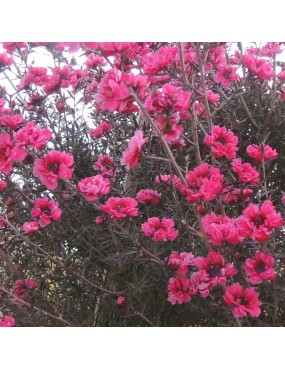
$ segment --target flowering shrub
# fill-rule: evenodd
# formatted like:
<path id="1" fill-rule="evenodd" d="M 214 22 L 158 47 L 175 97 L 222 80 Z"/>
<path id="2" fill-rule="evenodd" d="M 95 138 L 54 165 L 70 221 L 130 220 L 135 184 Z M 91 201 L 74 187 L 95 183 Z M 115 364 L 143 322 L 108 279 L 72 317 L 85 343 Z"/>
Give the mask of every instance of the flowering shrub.
<path id="1" fill-rule="evenodd" d="M 0 327 L 27 326 L 284 326 L 284 258 L 284 227 L 285 205 L 284 168 L 285 148 L 281 133 L 285 111 L 285 65 L 283 61 L 284 43 L 272 42 L 244 47 L 240 43 L 148 42 L 41 43 L 5 42 L 0 49 L 0 234 Z M 33 62 L 33 55 L 44 53 L 50 61 L 42 65 Z"/>

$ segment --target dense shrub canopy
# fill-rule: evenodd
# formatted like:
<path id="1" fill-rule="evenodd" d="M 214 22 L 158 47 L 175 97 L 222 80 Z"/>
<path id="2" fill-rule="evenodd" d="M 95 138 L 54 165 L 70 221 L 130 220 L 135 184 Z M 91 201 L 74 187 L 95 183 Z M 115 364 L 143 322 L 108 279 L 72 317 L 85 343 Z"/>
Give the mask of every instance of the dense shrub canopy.
<path id="1" fill-rule="evenodd" d="M 41 43 L 5 42 L 0 55 L 0 239 L 0 326 L 284 326 L 284 177 L 285 149 L 282 131 L 285 119 L 285 67 L 283 56 L 284 42 L 244 45 L 240 43 L 174 43 L 151 42 Z"/>

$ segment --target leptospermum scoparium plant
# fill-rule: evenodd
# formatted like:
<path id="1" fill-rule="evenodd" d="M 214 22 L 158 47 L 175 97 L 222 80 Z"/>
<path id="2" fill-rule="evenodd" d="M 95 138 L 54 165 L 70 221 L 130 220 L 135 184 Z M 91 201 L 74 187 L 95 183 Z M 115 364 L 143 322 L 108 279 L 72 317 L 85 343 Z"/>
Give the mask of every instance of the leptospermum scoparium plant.
<path id="1" fill-rule="evenodd" d="M 244 45 L 240 43 L 84 42 L 35 43 L 3 42 L 0 57 L 0 236 L 0 327 L 10 326 L 284 326 L 285 269 L 284 260 L 285 149 L 283 131 L 285 112 L 285 66 L 283 42 Z"/>

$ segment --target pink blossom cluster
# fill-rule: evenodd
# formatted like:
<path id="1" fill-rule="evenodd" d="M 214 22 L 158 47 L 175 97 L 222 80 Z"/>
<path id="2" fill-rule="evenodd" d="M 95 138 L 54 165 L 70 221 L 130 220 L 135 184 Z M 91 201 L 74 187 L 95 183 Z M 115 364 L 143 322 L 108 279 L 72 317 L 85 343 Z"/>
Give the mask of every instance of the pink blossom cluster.
<path id="1" fill-rule="evenodd" d="M 244 66 L 248 68 L 250 72 L 257 76 L 259 78 L 263 80 L 270 80 L 274 77 L 273 64 L 269 62 L 264 59 L 258 59 L 249 54 L 246 54 L 241 57 L 242 62 Z"/>
<path id="2" fill-rule="evenodd" d="M 105 178 L 100 175 L 95 175 L 97 176 L 88 177 L 84 179 L 81 180 L 77 185 L 77 190 L 84 196 L 87 201 L 94 201 L 98 199 L 101 195 L 104 195 L 110 193 L 111 189 L 110 188 L 110 180 L 107 178 Z"/>
<path id="3" fill-rule="evenodd" d="M 129 217 L 133 217 L 138 215 L 138 207 L 137 209 L 138 202 L 134 199 L 130 197 L 122 197 L 124 198 L 116 197 L 111 197 L 101 206 L 101 210 L 105 213 L 109 214 L 113 220 L 121 220 L 122 218 Z"/>
<path id="4" fill-rule="evenodd" d="M 110 132 L 112 130 L 112 126 L 109 122 L 105 121 L 102 121 L 97 128 L 93 129 L 90 129 L 90 135 L 93 137 L 98 138 L 102 137 L 105 133 Z"/>
<path id="5" fill-rule="evenodd" d="M 216 246 L 220 246 L 224 243 L 228 243 L 234 245 L 239 243 L 244 239 L 239 235 L 239 230 L 235 222 L 235 219 L 230 218 L 226 216 L 218 215 L 212 212 L 206 215 L 202 218 L 202 222 L 204 230 L 205 230 L 206 236 L 210 243 Z"/>
<path id="6" fill-rule="evenodd" d="M 250 145 L 249 145 L 246 150 L 247 155 L 254 159 L 259 163 L 263 162 L 262 161 L 262 160 L 265 162 L 270 161 L 268 160 L 277 158 L 277 151 L 268 145 L 262 146 L 254 144 Z"/>
<path id="7" fill-rule="evenodd" d="M 207 146 L 211 148 L 212 153 L 215 158 L 220 158 L 225 156 L 228 159 L 233 159 L 235 156 L 238 149 L 237 145 L 238 143 L 238 137 L 233 134 L 233 132 L 228 130 L 224 127 L 217 126 L 213 126 L 210 135 L 205 136 L 204 142 Z"/>
<path id="8" fill-rule="evenodd" d="M 115 174 L 115 169 L 114 162 L 113 158 L 107 155 L 98 157 L 97 161 L 95 163 L 94 161 L 93 167 L 94 169 L 100 171 L 101 176 L 106 177 L 113 177 Z"/>
<path id="9" fill-rule="evenodd" d="M 207 163 L 203 163 L 195 168 L 193 171 L 188 172 L 186 178 L 187 186 L 183 185 L 179 185 L 179 189 L 184 197 L 185 196 L 187 201 L 190 203 L 194 203 L 200 200 L 211 201 L 220 193 L 223 188 L 223 183 L 224 177 L 218 168 L 211 166 Z"/>
<path id="10" fill-rule="evenodd" d="M 121 164 L 127 166 L 127 169 L 130 169 L 136 166 L 138 163 L 139 156 L 143 145 L 150 140 L 146 137 L 145 139 L 143 136 L 143 131 L 139 130 L 138 130 L 130 140 L 128 143 L 128 145 L 127 149 L 123 152 L 121 160 Z"/>
<path id="11" fill-rule="evenodd" d="M 34 176 L 39 177 L 40 181 L 50 190 L 55 190 L 57 187 L 60 179 L 67 180 L 72 177 L 73 170 L 72 166 L 74 162 L 73 156 L 72 156 L 65 152 L 61 152 L 56 150 L 53 150 L 48 153 L 42 158 L 37 158 L 35 161 L 33 171 Z"/>
<path id="12" fill-rule="evenodd" d="M 152 237 L 154 241 L 160 242 L 164 242 L 168 240 L 172 241 L 176 239 L 178 235 L 178 230 L 174 228 L 174 224 L 175 225 L 173 220 L 169 218 L 162 218 L 161 220 L 157 217 L 150 217 L 146 222 L 142 224 L 141 229 L 145 235 L 149 237 L 150 236 Z"/>
<path id="13" fill-rule="evenodd" d="M 285 224 L 281 216 L 281 214 L 276 212 L 275 208 L 270 200 L 265 200 L 260 207 L 255 204 L 250 204 L 247 208 L 243 210 L 242 214 L 236 221 L 237 226 L 239 230 L 240 235 L 245 238 L 250 238 L 254 241 L 263 242 L 268 240 L 273 230 L 279 228 Z"/>
<path id="14" fill-rule="evenodd" d="M 140 203 L 145 204 L 158 204 L 160 201 L 161 193 L 158 192 L 158 191 L 150 189 L 142 189 L 137 193 L 136 198 Z"/>

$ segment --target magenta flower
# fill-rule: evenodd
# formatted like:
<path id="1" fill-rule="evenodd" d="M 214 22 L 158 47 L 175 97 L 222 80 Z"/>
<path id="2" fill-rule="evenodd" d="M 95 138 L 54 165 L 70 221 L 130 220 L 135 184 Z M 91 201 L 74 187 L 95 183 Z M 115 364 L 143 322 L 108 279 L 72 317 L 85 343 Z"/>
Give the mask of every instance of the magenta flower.
<path id="1" fill-rule="evenodd" d="M 236 159 L 234 160 L 233 160 L 231 165 L 233 170 L 237 175 L 240 182 L 245 183 L 249 183 L 253 185 L 257 185 L 259 181 L 259 174 L 255 167 L 254 167 L 249 163 L 242 163 L 241 159 Z"/>
<path id="2" fill-rule="evenodd" d="M 148 236 L 152 236 L 154 240 L 159 242 L 164 241 L 170 240 L 172 241 L 176 239 L 178 235 L 178 231 L 174 227 L 174 222 L 172 219 L 164 218 L 161 221 L 160 219 L 156 217 L 151 217 L 153 218 L 149 218 L 146 222 L 142 224 L 141 229 L 147 237 Z"/>
<path id="3" fill-rule="evenodd" d="M 252 158 L 253 158 L 259 163 L 261 163 L 263 159 L 265 163 L 271 159 L 275 159 L 278 156 L 277 151 L 268 145 L 266 145 L 262 148 L 261 146 L 254 144 L 253 145 L 249 145 L 246 150 L 247 154 Z"/>
<path id="4" fill-rule="evenodd" d="M 223 187 L 223 181 L 224 177 L 221 173 L 219 169 L 208 165 L 208 163 L 203 163 L 195 168 L 194 170 L 189 172 L 186 176 L 186 181 L 188 186 L 180 185 L 179 189 L 186 198 L 189 203 L 194 203 L 199 200 L 212 201 L 219 194 Z"/>
<path id="5" fill-rule="evenodd" d="M 9 57 L 4 53 L 0 53 L 0 68 L 4 67 L 8 67 L 9 66 L 13 63 L 13 59 Z"/>
<path id="6" fill-rule="evenodd" d="M 119 220 L 126 217 L 130 217 L 137 216 L 138 214 L 138 210 L 137 208 L 138 202 L 134 199 L 130 197 L 118 198 L 120 197 L 110 197 L 105 204 L 101 206 L 101 210 L 106 213 L 110 215 L 113 220 Z"/>
<path id="7" fill-rule="evenodd" d="M 253 259 L 247 258 L 244 265 L 244 269 L 246 274 L 248 278 L 249 283 L 254 284 L 258 284 L 265 280 L 272 281 L 276 280 L 276 272 L 273 267 L 275 262 L 274 258 L 269 254 L 264 253 L 260 251 L 257 251 Z"/>
<path id="8" fill-rule="evenodd" d="M 191 280 L 185 277 L 175 276 L 177 277 L 170 278 L 168 285 L 168 301 L 173 305 L 177 303 L 179 304 L 191 302 L 192 296 L 196 294 L 197 292 L 197 288 L 192 284 Z"/>
<path id="9" fill-rule="evenodd" d="M 16 323 L 15 319 L 11 316 L 7 315 L 3 315 L 5 316 L 0 317 L 0 327 L 14 327 Z"/>
<path id="10" fill-rule="evenodd" d="M 1 135 L 0 136 L 0 171 L 4 173 L 5 175 L 9 175 L 11 173 L 13 162 L 21 162 L 26 158 L 27 154 L 25 150 L 20 146 L 17 146 L 9 134 L 3 134 Z"/>
<path id="11" fill-rule="evenodd" d="M 35 126 L 34 120 L 27 123 L 27 124 L 24 128 L 20 130 L 15 133 L 15 137 L 16 143 L 20 146 L 24 146 L 28 145 L 34 148 L 40 149 L 44 149 L 46 145 L 47 141 L 49 141 L 50 140 L 52 136 L 52 132 L 48 129 L 42 129 L 39 125 Z"/>
<path id="12" fill-rule="evenodd" d="M 32 221 L 30 222 L 25 222 L 22 226 L 22 228 L 25 234 L 30 233 L 34 233 L 38 231 L 40 227 L 39 223 L 36 221 Z"/>
<path id="13" fill-rule="evenodd" d="M 113 158 L 107 155 L 105 156 L 99 156 L 96 162 L 94 162 L 93 167 L 94 169 L 100 171 L 102 176 L 105 177 L 113 177 L 115 173 L 114 161 Z"/>
<path id="14" fill-rule="evenodd" d="M 229 89 L 231 86 L 233 81 L 239 80 L 238 79 L 239 77 L 237 73 L 236 74 L 236 69 L 238 69 L 230 65 L 229 65 L 219 69 L 221 70 L 217 72 L 214 77 L 214 81 L 221 84 L 225 89 Z"/>
<path id="15" fill-rule="evenodd" d="M 160 116 L 154 121 L 156 122 L 159 129 L 164 138 L 169 144 L 173 144 L 177 142 L 184 131 L 183 127 L 176 124 L 179 122 L 180 118 L 179 114 L 175 113 L 177 114 L 173 114 L 170 116 Z"/>
<path id="16" fill-rule="evenodd" d="M 224 300 L 227 305 L 235 307 L 232 312 L 235 317 L 240 317 L 249 315 L 252 317 L 258 317 L 261 312 L 260 308 L 261 302 L 258 298 L 260 294 L 253 289 L 255 288 L 247 288 L 243 290 L 242 286 L 238 283 L 233 284 L 233 285 L 226 287 L 226 292 L 224 296 Z"/>
<path id="17" fill-rule="evenodd" d="M 0 192 L 1 192 L 7 189 L 8 185 L 6 181 L 4 180 L 0 180 Z"/>
<path id="18" fill-rule="evenodd" d="M 246 238 L 250 236 L 253 241 L 263 242 L 268 240 L 272 230 L 280 227 L 284 225 L 284 222 L 280 214 L 276 212 L 275 208 L 270 200 L 266 200 L 260 207 L 255 204 L 251 204 L 243 211 L 241 216 L 236 220 L 236 224 L 238 228 L 240 235 Z"/>
<path id="19" fill-rule="evenodd" d="M 239 235 L 239 231 L 235 224 L 235 220 L 230 218 L 226 216 L 219 215 L 219 216 L 212 212 L 211 214 L 207 215 L 202 218 L 202 223 L 208 239 L 210 243 L 216 246 L 221 246 L 225 242 L 235 245 L 241 242 L 243 238 Z"/>
<path id="20" fill-rule="evenodd" d="M 180 253 L 176 252 L 172 252 L 169 257 L 168 261 L 168 265 L 172 268 L 177 268 L 177 272 L 180 276 L 182 275 L 186 275 L 188 272 L 189 266 L 195 266 L 195 257 L 192 253 L 184 252 Z"/>
<path id="21" fill-rule="evenodd" d="M 135 134 L 130 140 L 127 148 L 123 153 L 121 160 L 121 164 L 123 165 L 127 165 L 127 169 L 130 169 L 136 166 L 138 163 L 139 156 L 141 151 L 142 147 L 149 139 L 143 137 L 143 133 L 141 130 L 137 130 Z"/>
<path id="22" fill-rule="evenodd" d="M 62 212 L 57 201 L 50 200 L 46 197 L 42 197 L 44 198 L 37 198 L 34 203 L 34 206 L 31 213 L 33 218 L 37 219 L 38 224 L 43 228 L 47 226 L 53 221 L 59 221 L 61 220 Z"/>
<path id="23" fill-rule="evenodd" d="M 8 115 L 0 117 L 0 125 L 2 126 L 6 126 L 10 127 L 13 131 L 17 129 L 20 126 L 26 123 L 25 119 L 24 118 L 21 114 L 18 114 L 14 115 Z"/>
<path id="24" fill-rule="evenodd" d="M 221 200 L 226 203 L 229 204 L 244 201 L 246 202 L 250 200 L 250 197 L 253 192 L 253 190 L 248 188 L 234 188 L 230 186 L 225 186 L 222 191 L 220 195 Z"/>
<path id="25" fill-rule="evenodd" d="M 158 191 L 150 189 L 142 189 L 137 193 L 136 198 L 140 203 L 144 204 L 148 204 L 148 203 L 152 204 L 156 204 L 159 203 L 161 195 Z"/>
<path id="26" fill-rule="evenodd" d="M 216 126 L 212 127 L 211 135 L 207 135 L 204 140 L 204 143 L 209 147 L 210 147 L 213 154 L 215 158 L 220 158 L 224 156 L 228 159 L 233 159 L 238 149 L 237 145 L 238 143 L 238 137 L 233 134 L 233 132 L 228 130 L 224 127 Z"/>
<path id="27" fill-rule="evenodd" d="M 158 51 L 151 54 L 149 54 L 142 58 L 142 68 L 144 71 L 148 76 L 152 76 L 156 74 L 164 69 L 173 65 L 176 55 L 178 52 L 178 47 L 161 47 Z"/>
<path id="28" fill-rule="evenodd" d="M 30 279 L 17 279 L 15 283 L 12 292 L 14 295 L 23 300 L 29 300 L 31 295 L 31 291 L 35 289 L 36 288 L 38 284 L 36 280 Z M 15 300 L 14 303 L 20 305 L 21 305 L 21 302 L 17 300 Z"/>
<path id="29" fill-rule="evenodd" d="M 71 178 L 73 172 L 73 168 L 69 168 L 73 165 L 74 160 L 73 157 L 65 152 L 61 152 L 56 150 L 52 150 L 42 158 L 36 158 L 33 171 L 34 176 L 39 177 L 40 181 L 50 190 L 54 190 L 57 188 L 59 179 L 67 180 Z"/>
<path id="30" fill-rule="evenodd" d="M 102 137 L 105 133 L 110 132 L 112 129 L 112 125 L 110 124 L 106 121 L 102 121 L 99 126 L 95 129 L 90 129 L 90 135 L 93 137 L 98 138 Z"/>
<path id="31" fill-rule="evenodd" d="M 122 73 L 117 69 L 113 68 L 107 72 L 100 82 L 99 87 L 98 94 L 96 100 L 100 109 L 104 110 L 108 110 L 112 112 L 117 111 L 121 112 L 125 112 L 130 105 L 130 100 L 132 103 L 133 99 L 131 97 L 129 89 L 126 84 L 122 82 Z"/>
<path id="32" fill-rule="evenodd" d="M 156 90 L 153 94 L 148 96 L 145 102 L 145 106 L 150 114 L 162 114 L 166 112 L 175 112 L 180 113 L 181 119 L 188 119 L 189 117 L 190 100 L 191 96 L 189 92 L 185 91 L 180 87 L 173 84 L 164 84 L 161 90 Z"/>
<path id="33" fill-rule="evenodd" d="M 119 296 L 117 299 L 117 304 L 120 306 L 124 304 L 126 299 L 124 296 Z"/>
<path id="34" fill-rule="evenodd" d="M 230 263 L 226 263 L 223 256 L 219 253 L 212 251 L 208 253 L 207 257 L 196 257 L 194 262 L 196 267 L 198 267 L 200 276 L 201 277 L 200 282 L 202 281 L 208 285 L 208 290 L 213 287 L 220 284 L 226 286 L 227 278 L 233 276 L 238 272 L 236 268 Z"/>
<path id="35" fill-rule="evenodd" d="M 80 181 L 77 185 L 77 190 L 82 193 L 82 194 L 85 198 L 88 201 L 94 201 L 100 197 L 101 195 L 108 194 L 110 191 L 110 180 L 101 176 L 102 175 L 97 175 L 92 177 L 88 177 Z"/>

